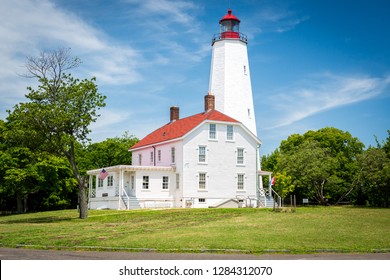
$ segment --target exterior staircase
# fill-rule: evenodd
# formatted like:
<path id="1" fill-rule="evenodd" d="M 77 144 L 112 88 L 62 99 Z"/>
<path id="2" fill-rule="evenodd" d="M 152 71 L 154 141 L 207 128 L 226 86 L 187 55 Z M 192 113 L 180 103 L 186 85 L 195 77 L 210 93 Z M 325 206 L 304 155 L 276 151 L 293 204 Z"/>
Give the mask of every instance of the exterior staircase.
<path id="1" fill-rule="evenodd" d="M 119 208 L 128 210 L 131 209 L 140 209 L 141 207 L 137 197 L 131 196 L 129 196 L 124 188 L 122 188 L 121 201 L 121 207 Z"/>
<path id="2" fill-rule="evenodd" d="M 122 200 L 122 205 L 124 206 L 123 208 L 128 210 L 130 209 L 134 210 L 135 209 L 141 209 L 140 203 L 136 197 L 128 197 L 125 195 L 123 195 L 121 196 Z"/>
<path id="3" fill-rule="evenodd" d="M 266 190 L 262 189 L 259 188 L 259 197 L 258 201 L 259 203 L 258 207 L 268 208 L 272 208 L 277 207 L 275 208 L 281 207 L 281 198 L 273 189 L 270 194 L 270 190 Z M 275 201 L 274 196 L 271 194 L 274 194 L 277 199 L 277 201 Z"/>
<path id="4" fill-rule="evenodd" d="M 260 196 L 259 203 L 260 201 L 260 206 L 263 207 L 268 208 L 272 208 L 274 207 L 274 203 L 275 201 L 273 197 L 271 196 Z"/>

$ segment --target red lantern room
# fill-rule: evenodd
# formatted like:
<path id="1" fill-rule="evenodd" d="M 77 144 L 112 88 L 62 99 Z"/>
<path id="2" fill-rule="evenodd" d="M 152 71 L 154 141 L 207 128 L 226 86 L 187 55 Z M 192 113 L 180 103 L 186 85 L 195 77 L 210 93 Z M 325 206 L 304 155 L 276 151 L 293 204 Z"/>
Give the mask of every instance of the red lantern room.
<path id="1" fill-rule="evenodd" d="M 219 21 L 220 27 L 220 34 L 214 35 L 213 42 L 225 39 L 238 39 L 246 43 L 247 39 L 245 35 L 239 32 L 239 27 L 240 21 L 236 16 L 232 14 L 232 10 L 230 9 L 229 9 L 227 14 Z"/>
<path id="2" fill-rule="evenodd" d="M 237 17 L 232 14 L 232 10 L 230 9 L 229 9 L 227 14 L 219 21 L 220 25 L 221 38 L 239 38 L 239 25 L 240 21 Z"/>

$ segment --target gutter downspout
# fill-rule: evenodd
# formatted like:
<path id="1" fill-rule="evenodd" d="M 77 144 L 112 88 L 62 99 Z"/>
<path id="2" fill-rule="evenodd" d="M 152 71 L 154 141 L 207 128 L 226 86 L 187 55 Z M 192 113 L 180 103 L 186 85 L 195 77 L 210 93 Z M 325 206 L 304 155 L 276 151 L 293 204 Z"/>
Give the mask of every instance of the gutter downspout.
<path id="1" fill-rule="evenodd" d="M 261 167 L 260 158 L 260 149 L 261 145 L 260 143 L 257 147 L 256 160 L 256 192 L 257 204 L 257 208 L 259 207 L 260 195 L 259 175 L 258 172 Z"/>

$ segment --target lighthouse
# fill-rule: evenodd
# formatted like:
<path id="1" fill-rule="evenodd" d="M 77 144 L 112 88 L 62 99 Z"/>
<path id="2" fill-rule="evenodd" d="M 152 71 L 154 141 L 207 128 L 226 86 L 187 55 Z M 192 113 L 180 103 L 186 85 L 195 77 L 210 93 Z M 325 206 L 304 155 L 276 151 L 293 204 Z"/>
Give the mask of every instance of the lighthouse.
<path id="1" fill-rule="evenodd" d="M 239 121 L 244 125 L 257 137 L 256 124 L 251 84 L 247 47 L 247 37 L 239 31 L 240 20 L 233 14 L 230 8 L 227 14 L 219 21 L 220 27 L 220 32 L 212 37 L 212 56 L 210 72 L 209 93 L 215 95 L 215 109 Z"/>

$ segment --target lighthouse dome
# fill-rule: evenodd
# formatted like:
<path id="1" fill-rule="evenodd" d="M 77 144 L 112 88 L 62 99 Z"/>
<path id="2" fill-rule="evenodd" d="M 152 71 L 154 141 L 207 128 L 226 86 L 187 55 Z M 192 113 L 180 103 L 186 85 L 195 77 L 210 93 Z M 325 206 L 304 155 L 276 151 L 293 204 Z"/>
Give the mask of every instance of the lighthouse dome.
<path id="1" fill-rule="evenodd" d="M 240 21 L 236 16 L 232 14 L 232 10 L 230 8 L 228 11 L 228 15 L 227 13 L 219 22 L 220 24 L 225 21 L 231 20 L 234 21 L 238 21 L 236 22 L 240 23 Z"/>

